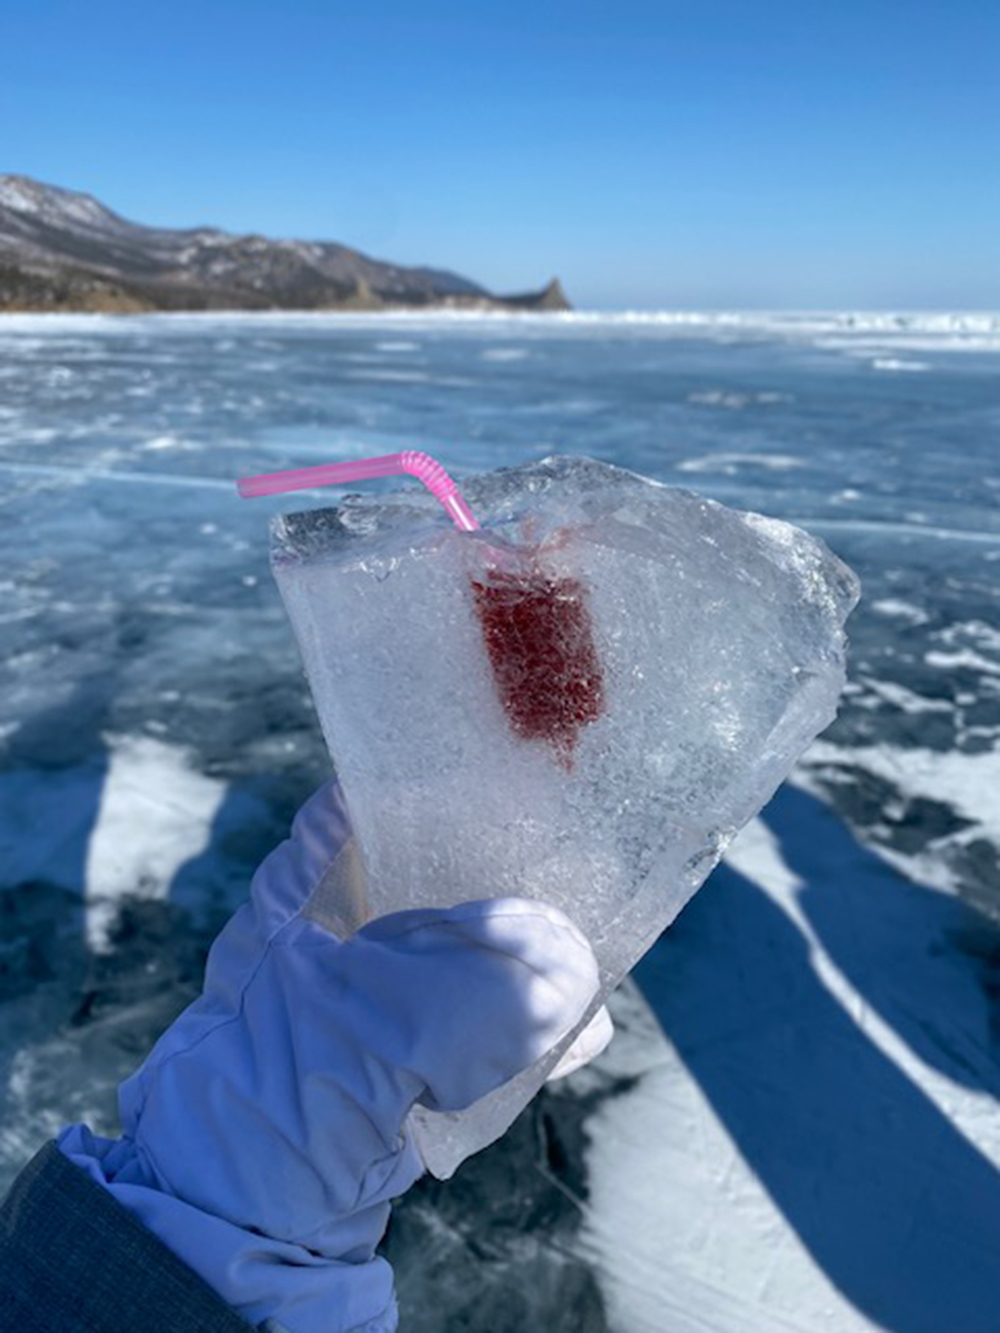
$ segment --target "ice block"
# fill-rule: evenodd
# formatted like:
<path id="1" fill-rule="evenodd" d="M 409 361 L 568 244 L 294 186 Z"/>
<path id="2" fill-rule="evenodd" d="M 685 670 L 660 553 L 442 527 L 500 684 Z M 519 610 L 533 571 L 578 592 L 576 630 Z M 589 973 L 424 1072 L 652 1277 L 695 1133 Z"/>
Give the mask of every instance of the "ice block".
<path id="1" fill-rule="evenodd" d="M 412 490 L 378 498 L 350 497 L 335 508 L 283 515 L 272 526 L 272 565 L 300 647 L 325 737 L 351 809 L 364 874 L 338 911 L 347 927 L 390 911 L 507 894 L 547 899 L 565 911 L 589 937 L 601 965 L 602 1001 L 688 901 L 738 829 L 764 805 L 808 743 L 832 720 L 844 678 L 844 623 L 858 596 L 857 579 L 822 543 L 786 523 L 743 512 L 587 458 L 553 458 L 468 479 L 462 489 L 482 528 L 462 533 L 447 525 L 435 500 Z M 461 1114 L 414 1111 L 411 1124 L 431 1171 L 443 1179 L 468 1155 L 500 1136 L 542 1084 L 562 1049 Z"/>

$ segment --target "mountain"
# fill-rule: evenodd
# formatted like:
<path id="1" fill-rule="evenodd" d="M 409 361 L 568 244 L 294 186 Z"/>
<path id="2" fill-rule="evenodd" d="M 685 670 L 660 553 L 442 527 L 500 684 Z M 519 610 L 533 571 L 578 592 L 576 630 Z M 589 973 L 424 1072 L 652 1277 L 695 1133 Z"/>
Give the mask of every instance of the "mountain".
<path id="1" fill-rule="evenodd" d="M 392 265 L 335 242 L 277 240 L 254 234 L 236 235 L 212 228 L 172 229 L 149 227 L 126 220 L 89 195 L 38 182 L 24 175 L 0 175 L 0 311 L 116 311 L 254 309 L 372 310 L 403 307 L 438 307 L 483 309 L 564 310 L 571 308 L 557 279 L 540 292 L 503 298 L 456 274 L 431 268 Z"/>

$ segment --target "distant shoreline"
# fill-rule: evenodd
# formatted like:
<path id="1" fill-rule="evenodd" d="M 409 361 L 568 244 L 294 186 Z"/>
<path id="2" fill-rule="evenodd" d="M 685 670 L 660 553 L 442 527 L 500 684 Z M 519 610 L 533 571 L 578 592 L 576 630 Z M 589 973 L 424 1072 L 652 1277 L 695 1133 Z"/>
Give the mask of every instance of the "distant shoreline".
<path id="1" fill-rule="evenodd" d="M 480 306 L 443 304 L 420 306 L 403 305 L 366 309 L 300 307 L 191 309 L 105 310 L 15 308 L 0 309 L 0 319 L 130 319 L 147 318 L 189 320 L 241 319 L 282 321 L 295 319 L 374 322 L 385 320 L 435 320 L 469 322 L 481 319 L 537 321 L 544 324 L 631 324 L 681 328 L 696 327 L 728 328 L 779 332 L 908 335 L 921 334 L 1000 337 L 1000 310 L 822 310 L 734 309 L 724 310 L 615 308 L 552 310 L 484 304 Z"/>

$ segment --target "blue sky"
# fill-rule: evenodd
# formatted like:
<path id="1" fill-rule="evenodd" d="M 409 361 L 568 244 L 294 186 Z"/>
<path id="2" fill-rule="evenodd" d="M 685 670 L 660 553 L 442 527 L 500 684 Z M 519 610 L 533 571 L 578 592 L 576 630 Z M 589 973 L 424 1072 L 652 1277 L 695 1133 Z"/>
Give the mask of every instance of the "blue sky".
<path id="1" fill-rule="evenodd" d="M 178 1 L 143 7 L 112 0 L 10 0 L 0 14 L 0 167 L 91 192 L 129 218 L 168 225 L 216 224 L 230 229 L 342 240 L 381 257 L 454 268 L 500 291 L 532 288 L 557 273 L 579 306 L 1000 308 L 1000 7 L 992 0 L 863 0 L 663 0 L 659 3 L 396 3 Z"/>

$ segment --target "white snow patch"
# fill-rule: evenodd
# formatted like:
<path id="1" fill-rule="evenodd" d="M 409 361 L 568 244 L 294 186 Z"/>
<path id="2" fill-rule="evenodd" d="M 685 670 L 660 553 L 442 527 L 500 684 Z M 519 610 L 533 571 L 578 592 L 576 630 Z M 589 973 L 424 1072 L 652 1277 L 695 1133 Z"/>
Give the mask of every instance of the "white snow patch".
<path id="1" fill-rule="evenodd" d="M 805 466 L 803 460 L 788 455 L 727 452 L 721 452 L 679 461 L 676 465 L 677 470 L 688 472 L 710 472 L 736 475 L 741 467 L 761 468 L 774 471 L 783 471 Z"/>
<path id="2" fill-rule="evenodd" d="M 527 359 L 530 355 L 527 349 L 514 347 L 497 347 L 485 350 L 480 354 L 483 360 L 495 362 L 513 362 Z"/>
<path id="3" fill-rule="evenodd" d="M 949 652 L 932 650 L 925 653 L 924 660 L 927 665 L 949 671 L 964 667 L 987 674 L 1000 675 L 1000 664 L 969 648 L 964 648 Z"/>
<path id="4" fill-rule="evenodd" d="M 869 604 L 871 610 L 883 616 L 907 620 L 914 625 L 926 624 L 929 618 L 925 612 L 912 604 L 900 599 L 887 598 L 875 601 Z"/>
<path id="5" fill-rule="evenodd" d="M 917 714 L 935 712 L 950 714 L 954 711 L 951 701 L 943 699 L 930 699 L 920 695 L 896 682 L 864 676 L 861 679 L 868 691 L 882 701 L 910 714 Z"/>
<path id="6" fill-rule="evenodd" d="M 849 764 L 883 778 L 905 796 L 940 802 L 976 825 L 975 835 L 981 837 L 984 831 L 993 843 L 1000 843 L 1000 802 L 996 799 L 1000 788 L 1000 750 L 971 754 L 958 751 L 941 751 L 918 747 L 906 748 L 887 745 L 858 746 L 845 750 L 821 738 L 813 743 L 806 756 L 810 766 Z M 938 877 L 936 886 L 950 888 L 950 882 Z M 938 859 L 931 856 L 927 858 L 929 866 Z M 879 848 L 879 855 L 889 855 Z"/>
<path id="7" fill-rule="evenodd" d="M 791 401 L 790 395 L 775 391 L 748 392 L 714 389 L 705 391 L 692 392 L 687 397 L 687 402 L 697 405 L 726 408 L 732 410 L 738 410 L 750 404 L 773 404 Z"/>
<path id="8" fill-rule="evenodd" d="M 428 383 L 431 377 L 424 372 L 383 369 L 371 369 L 363 371 L 353 371 L 347 372 L 347 378 L 355 380 L 406 383 Z"/>
<path id="9" fill-rule="evenodd" d="M 110 761 L 86 855 L 85 887 L 88 944 L 97 951 L 108 949 L 108 933 L 123 897 L 164 898 L 179 867 L 208 848 L 212 822 L 225 796 L 226 784 L 196 771 L 186 750 L 147 735 L 111 739 Z"/>
<path id="10" fill-rule="evenodd" d="M 872 363 L 874 370 L 893 372 L 922 372 L 930 370 L 930 366 L 926 363 L 917 361 L 888 357 L 875 357 Z"/>
<path id="11" fill-rule="evenodd" d="M 159 452 L 171 450 L 186 452 L 197 451 L 198 447 L 195 443 L 170 433 L 150 438 L 139 447 L 145 452 Z"/>
<path id="12" fill-rule="evenodd" d="M 16 179 L 6 178 L 0 178 L 0 205 L 25 214 L 33 214 L 39 212 L 39 201 L 30 190 L 25 187 L 24 183 Z"/>
<path id="13" fill-rule="evenodd" d="M 940 640 L 947 644 L 961 644 L 970 637 L 980 646 L 989 650 L 1000 652 L 1000 629 L 979 619 L 953 623 L 940 633 Z"/>
<path id="14" fill-rule="evenodd" d="M 744 407 L 751 399 L 750 395 L 743 393 L 720 390 L 712 390 L 692 393 L 687 396 L 687 401 L 692 404 L 727 408 L 733 410 L 738 410 Z"/>

